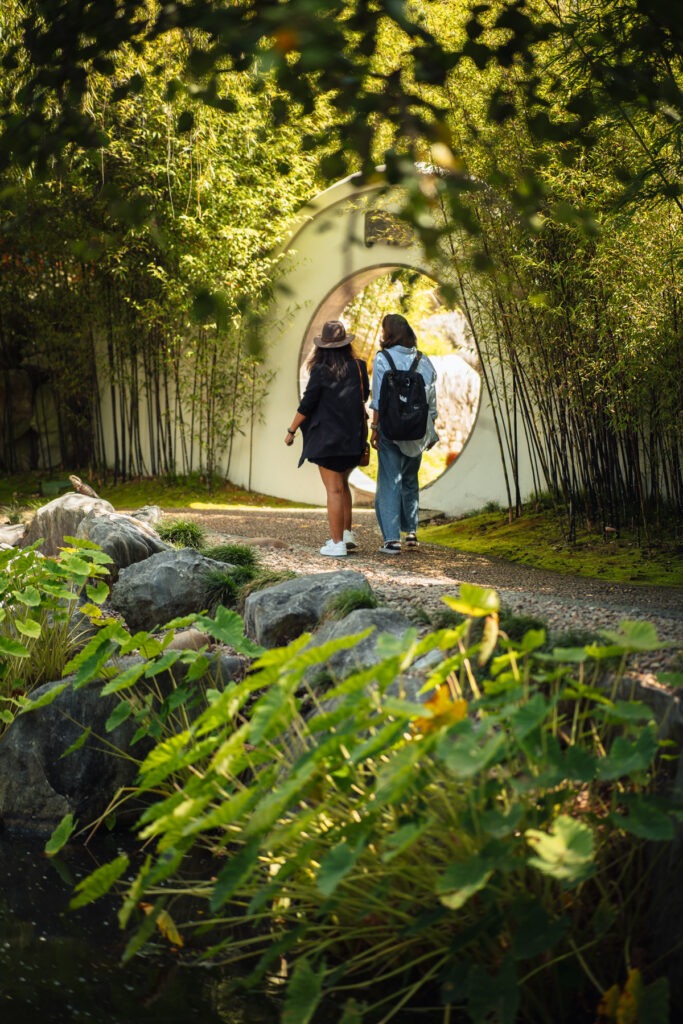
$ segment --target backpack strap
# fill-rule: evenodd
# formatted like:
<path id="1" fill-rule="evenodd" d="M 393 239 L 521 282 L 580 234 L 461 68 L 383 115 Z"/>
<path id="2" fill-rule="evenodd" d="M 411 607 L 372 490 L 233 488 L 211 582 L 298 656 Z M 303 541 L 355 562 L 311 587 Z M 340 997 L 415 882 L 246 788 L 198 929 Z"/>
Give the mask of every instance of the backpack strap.
<path id="1" fill-rule="evenodd" d="M 392 371 L 396 372 L 396 366 L 392 358 L 387 350 L 381 349 L 381 353 L 387 361 Z"/>
<path id="2" fill-rule="evenodd" d="M 417 371 L 418 365 L 421 359 L 422 355 L 421 351 L 417 351 L 413 361 L 410 367 L 408 372 L 412 373 Z"/>

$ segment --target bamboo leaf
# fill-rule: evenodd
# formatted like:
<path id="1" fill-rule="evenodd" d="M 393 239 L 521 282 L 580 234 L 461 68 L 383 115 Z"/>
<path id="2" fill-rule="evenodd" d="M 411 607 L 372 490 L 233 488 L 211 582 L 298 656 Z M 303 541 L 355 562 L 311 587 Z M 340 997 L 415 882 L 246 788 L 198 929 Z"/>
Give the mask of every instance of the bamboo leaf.
<path id="1" fill-rule="evenodd" d="M 91 728 L 89 727 L 84 729 L 80 735 L 73 744 L 72 744 L 60 755 L 60 759 L 65 757 L 83 747 L 91 734 Z"/>

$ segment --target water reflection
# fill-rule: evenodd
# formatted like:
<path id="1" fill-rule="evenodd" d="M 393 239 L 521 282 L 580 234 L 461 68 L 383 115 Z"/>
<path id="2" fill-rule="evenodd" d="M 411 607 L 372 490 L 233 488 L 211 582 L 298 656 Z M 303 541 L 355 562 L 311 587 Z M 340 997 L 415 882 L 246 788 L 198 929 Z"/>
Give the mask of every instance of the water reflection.
<path id="1" fill-rule="evenodd" d="M 190 968 L 171 952 L 136 957 L 123 967 L 119 962 L 126 940 L 117 922 L 118 901 L 106 899 L 71 912 L 67 907 L 75 884 L 100 864 L 122 852 L 113 838 L 90 849 L 77 846 L 63 850 L 58 859 L 46 859 L 41 844 L 0 834 L 0 1018 L 3 1024 L 24 1024 L 28 1020 L 40 1019 L 43 1024 L 64 1024 L 68 1021 L 95 1021 L 110 1024 L 170 1024 L 200 1021 L 204 1024 L 275 1024 L 279 1016 L 275 1006 L 259 996 L 235 994 L 227 973 L 215 968 Z"/>

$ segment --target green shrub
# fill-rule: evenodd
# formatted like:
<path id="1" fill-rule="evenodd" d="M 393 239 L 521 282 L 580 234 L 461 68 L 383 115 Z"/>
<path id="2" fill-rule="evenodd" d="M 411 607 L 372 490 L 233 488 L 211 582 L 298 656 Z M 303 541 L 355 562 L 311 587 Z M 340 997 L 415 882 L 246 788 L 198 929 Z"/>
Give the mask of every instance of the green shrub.
<path id="1" fill-rule="evenodd" d="M 323 619 L 340 620 L 344 618 L 354 610 L 376 608 L 379 603 L 374 593 L 369 588 L 357 588 L 336 594 L 326 603 Z"/>
<path id="2" fill-rule="evenodd" d="M 245 679 L 207 694 L 207 705 L 179 735 L 165 736 L 140 767 L 140 794 L 157 799 L 142 813 L 138 831 L 149 855 L 132 882 L 126 882 L 120 923 L 132 931 L 125 958 L 132 956 L 154 929 L 187 931 L 195 944 L 211 929 L 210 961 L 255 963 L 248 984 L 266 983 L 275 965 L 286 965 L 283 1020 L 310 1021 L 326 996 L 331 996 L 336 1021 L 389 1021 L 403 1006 L 416 1017 L 422 1007 L 442 1004 L 444 1020 L 569 1024 L 597 1019 L 601 993 L 618 1003 L 625 967 L 635 971 L 631 950 L 650 968 L 636 984 L 639 1020 L 666 1024 L 666 961 L 649 956 L 653 879 L 671 853 L 682 809 L 662 785 L 657 727 L 649 707 L 614 698 L 628 655 L 660 646 L 651 626 L 625 622 L 603 646 L 570 655 L 544 651 L 545 631 L 527 631 L 522 641 L 498 641 L 498 601 L 496 593 L 465 585 L 445 603 L 463 620 L 417 640 L 413 629 L 402 639 L 380 637 L 382 660 L 332 686 L 322 704 L 303 680 L 324 669 L 333 655 L 365 638 L 369 631 L 307 649 L 308 636 L 261 656 Z M 424 688 L 426 703 L 398 700 L 387 691 L 414 662 L 436 651 L 441 655 Z M 96 899 L 130 872 L 129 857 L 122 855 L 78 884 L 74 907 Z M 179 883 L 180 864 L 198 842 L 215 854 L 205 880 Z M 222 610 L 216 622 L 199 617 L 202 628 L 221 639 L 239 632 L 235 617 Z M 599 687 L 604 656 L 622 656 L 609 693 Z M 77 660 L 83 681 L 96 654 L 94 644 Z M 192 920 L 173 919 L 188 902 L 197 906 Z M 135 708 L 122 680 L 107 684 Z M 152 916 L 137 910 L 143 898 L 154 905 Z M 473 641 L 473 622 L 484 624 Z"/>
<path id="3" fill-rule="evenodd" d="M 193 548 L 198 550 L 205 546 L 205 540 L 206 532 L 202 526 L 195 522 L 179 518 L 158 524 L 156 530 L 161 539 L 179 548 Z"/>
<path id="4" fill-rule="evenodd" d="M 255 569 L 258 564 L 258 557 L 255 548 L 248 545 L 227 543 L 201 548 L 201 554 L 214 560 L 229 563 L 236 566 L 243 566 Z"/>
<path id="5" fill-rule="evenodd" d="M 46 558 L 39 551 L 41 540 L 26 548 L 0 551 L 0 728 L 8 725 L 26 702 L 26 695 L 43 683 L 61 680 L 65 666 L 79 643 L 79 628 L 72 615 L 81 596 L 87 597 L 92 611 L 109 596 L 108 584 L 98 578 L 106 573 L 106 565 L 112 561 L 98 546 L 88 541 L 65 538 L 71 546 L 62 548 L 57 558 Z"/>

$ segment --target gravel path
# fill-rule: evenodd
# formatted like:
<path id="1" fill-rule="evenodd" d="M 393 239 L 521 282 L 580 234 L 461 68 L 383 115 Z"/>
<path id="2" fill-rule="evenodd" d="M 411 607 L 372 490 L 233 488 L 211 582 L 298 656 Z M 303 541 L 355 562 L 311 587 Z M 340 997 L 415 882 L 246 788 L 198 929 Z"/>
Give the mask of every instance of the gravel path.
<path id="1" fill-rule="evenodd" d="M 541 618 L 556 637 L 569 631 L 613 629 L 624 619 L 652 621 L 660 639 L 668 644 L 683 643 L 683 589 L 613 583 L 565 575 L 424 543 L 415 551 L 404 550 L 399 557 L 379 554 L 381 538 L 372 509 L 354 509 L 354 525 L 359 545 L 358 550 L 344 560 L 334 560 L 319 554 L 319 549 L 328 537 L 326 511 L 319 509 L 241 509 L 229 512 L 177 509 L 163 517 L 191 519 L 204 525 L 210 541 L 249 541 L 258 545 L 260 561 L 266 567 L 305 573 L 325 572 L 337 568 L 355 568 L 363 573 L 380 600 L 407 612 L 418 607 L 430 612 L 443 607 L 442 595 L 455 595 L 462 581 L 497 589 L 502 603 L 514 613 Z M 680 656 L 673 650 L 640 656 L 634 666 L 639 672 L 652 673 L 677 663 Z"/>

